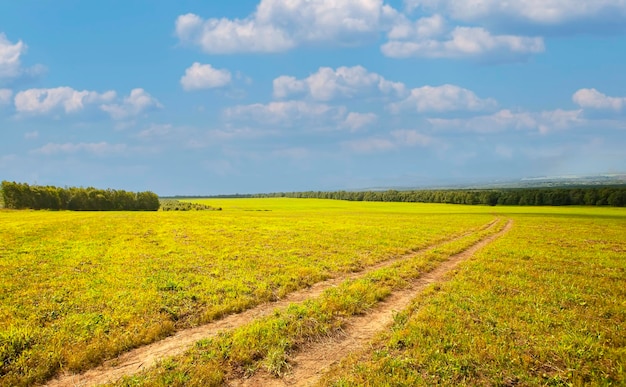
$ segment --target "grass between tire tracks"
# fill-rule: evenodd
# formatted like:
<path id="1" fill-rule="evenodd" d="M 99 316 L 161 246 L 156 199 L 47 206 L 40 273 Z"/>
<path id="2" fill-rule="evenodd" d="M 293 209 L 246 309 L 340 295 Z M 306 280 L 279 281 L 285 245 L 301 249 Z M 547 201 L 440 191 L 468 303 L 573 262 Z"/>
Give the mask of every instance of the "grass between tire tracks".
<path id="1" fill-rule="evenodd" d="M 347 320 L 352 316 L 362 314 L 387 297 L 395 290 L 406 288 L 410 281 L 431 270 L 441 262 L 473 245 L 483 239 L 502 230 L 506 223 L 502 220 L 494 226 L 442 245 L 432 250 L 416 254 L 413 258 L 398 262 L 389 267 L 369 273 L 362 278 L 346 281 L 335 288 L 328 289 L 318 298 L 291 305 L 285 310 L 276 310 L 274 314 L 237 329 L 220 333 L 217 337 L 199 341 L 194 348 L 182 356 L 168 359 L 146 373 L 122 379 L 116 385 L 125 386 L 207 386 L 223 384 L 227 379 L 252 375 L 260 367 L 277 376 L 289 370 L 289 355 L 305 343 L 340 333 Z"/>

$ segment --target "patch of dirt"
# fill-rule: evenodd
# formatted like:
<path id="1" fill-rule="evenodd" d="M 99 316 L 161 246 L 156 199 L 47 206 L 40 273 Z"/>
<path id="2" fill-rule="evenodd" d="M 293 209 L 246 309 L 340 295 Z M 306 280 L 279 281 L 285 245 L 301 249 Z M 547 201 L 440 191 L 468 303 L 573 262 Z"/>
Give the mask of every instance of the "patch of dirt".
<path id="1" fill-rule="evenodd" d="M 220 331 L 237 328 L 264 316 L 270 315 L 274 310 L 288 307 L 292 303 L 297 303 L 319 296 L 327 289 L 338 285 L 348 279 L 354 279 L 364 276 L 373 271 L 390 266 L 396 262 L 412 258 L 417 254 L 435 249 L 442 245 L 469 235 L 474 232 L 468 232 L 408 254 L 384 261 L 358 272 L 342 275 L 332 279 L 317 283 L 308 288 L 291 293 L 281 300 L 260 305 L 240 313 L 227 316 L 221 319 L 199 327 L 179 331 L 172 336 L 149 345 L 143 346 L 125 353 L 114 359 L 106 361 L 103 365 L 80 374 L 63 374 L 47 383 L 46 387 L 83 387 L 115 382 L 125 376 L 131 376 L 152 367 L 158 362 L 166 358 L 182 354 L 200 340 L 217 336 Z M 361 324 L 365 327 L 376 323 L 365 316 L 363 321 L 355 321 L 355 324 Z M 372 332 L 377 331 L 382 326 L 376 325 L 364 333 L 363 340 Z M 493 227 L 498 223 L 497 219 L 480 228 L 483 230 Z M 393 295 L 384 305 L 390 302 L 402 303 L 407 301 L 395 301 L 397 296 Z M 316 360 L 312 358 L 310 368 L 319 369 Z M 452 261 L 459 258 L 454 257 L 449 261 L 445 262 L 441 267 L 450 265 Z M 438 272 L 439 268 L 426 275 L 424 279 Z M 472 247 L 469 251 L 479 248 L 482 242 Z M 417 290 L 413 289 L 406 297 L 410 297 Z M 330 351 L 335 353 L 337 348 L 330 346 Z M 277 379 L 272 378 L 268 382 L 278 383 Z M 305 364 L 306 359 L 301 359 L 298 364 Z M 294 374 L 302 367 L 298 366 L 294 370 Z M 260 384 L 245 384 L 248 385 L 265 385 L 259 380 Z M 253 383 L 253 379 L 249 379 L 247 383 Z M 493 238 L 484 239 L 485 243 Z"/>
<path id="2" fill-rule="evenodd" d="M 513 227 L 510 219 L 503 230 L 482 240 L 466 250 L 453 256 L 433 270 L 425 274 L 411 284 L 410 288 L 394 293 L 366 314 L 352 318 L 340 336 L 309 345 L 290 358 L 291 369 L 283 378 L 277 378 L 264 371 L 260 371 L 248 379 L 229 380 L 229 385 L 238 387 L 245 386 L 311 386 L 316 384 L 329 370 L 333 366 L 351 353 L 362 351 L 374 337 L 392 324 L 394 312 L 398 312 L 406 309 L 414 298 L 430 284 L 444 280 L 459 264 L 496 239 L 508 232 Z"/>

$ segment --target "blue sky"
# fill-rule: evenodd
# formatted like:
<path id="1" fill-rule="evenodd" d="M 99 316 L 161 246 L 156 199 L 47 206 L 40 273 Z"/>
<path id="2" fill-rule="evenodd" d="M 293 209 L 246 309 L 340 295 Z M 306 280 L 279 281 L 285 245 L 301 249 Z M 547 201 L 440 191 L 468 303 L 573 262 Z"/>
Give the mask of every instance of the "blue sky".
<path id="1" fill-rule="evenodd" d="M 523 177 L 626 173 L 626 0 L 480 0 L 416 0 L 394 1 L 365 0 L 149 1 L 22 1 L 1 2 L 0 16 L 0 179 L 42 184 L 156 191 L 160 195 L 351 189 L 386 186 L 416 186 L 518 179 Z"/>

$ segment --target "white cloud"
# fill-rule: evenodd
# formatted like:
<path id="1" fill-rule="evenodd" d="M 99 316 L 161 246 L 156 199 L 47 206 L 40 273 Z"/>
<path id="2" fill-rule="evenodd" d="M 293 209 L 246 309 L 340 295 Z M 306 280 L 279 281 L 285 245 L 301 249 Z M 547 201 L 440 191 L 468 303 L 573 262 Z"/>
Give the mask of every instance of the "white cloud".
<path id="1" fill-rule="evenodd" d="M 259 131 L 260 125 L 299 128 L 306 130 L 347 130 L 351 132 L 356 132 L 375 123 L 378 119 L 378 115 L 370 113 L 349 112 L 345 106 L 336 106 L 322 103 L 293 100 L 289 101 L 277 101 L 266 104 L 260 104 L 242 105 L 229 108 L 224 111 L 224 115 L 228 121 L 252 122 L 256 128 L 253 132 L 268 134 L 276 134 L 276 132 Z M 228 130 L 223 133 L 230 137 L 232 131 Z"/>
<path id="2" fill-rule="evenodd" d="M 193 14 L 179 16 L 176 23 L 176 32 L 178 37 L 182 42 L 199 46 L 205 52 L 212 54 L 228 54 L 240 52 L 264 52 L 268 53 L 286 51 L 294 47 L 295 43 L 285 31 L 270 25 L 259 25 L 254 19 L 247 19 L 243 20 L 215 19 L 204 20 Z"/>
<path id="3" fill-rule="evenodd" d="M 514 112 L 505 109 L 490 115 L 479 116 L 465 119 L 452 119 L 432 118 L 427 120 L 434 128 L 482 133 L 498 132 L 510 130 L 535 130 L 545 134 L 558 130 L 564 130 L 583 125 L 588 122 L 582 118 L 582 110 L 573 110 L 569 111 L 559 109 L 551 111 L 537 112 Z"/>
<path id="4" fill-rule="evenodd" d="M 395 113 L 406 110 L 415 110 L 420 113 L 425 112 L 475 111 L 479 111 L 492 109 L 497 106 L 497 102 L 491 98 L 483 99 L 479 98 L 476 94 L 469 90 L 453 85 L 448 84 L 440 86 L 425 86 L 411 90 L 410 95 L 405 99 L 396 103 L 390 104 L 391 111 Z"/>
<path id="5" fill-rule="evenodd" d="M 20 40 L 16 43 L 11 43 L 4 33 L 0 33 L 0 79 L 14 79 L 25 75 L 28 76 L 37 76 L 45 71 L 45 67 L 41 65 L 36 65 L 29 68 L 23 68 L 21 64 L 21 56 L 27 52 L 27 46 Z"/>
<path id="6" fill-rule="evenodd" d="M 101 94 L 93 91 L 78 91 L 68 87 L 57 87 L 59 88 L 39 89 L 29 89 L 18 93 L 15 97 L 15 107 L 18 113 L 35 114 L 45 114 L 61 110 L 67 113 L 75 113 L 84 109 L 87 105 L 111 101 L 115 98 L 116 94 L 112 90 Z"/>
<path id="7" fill-rule="evenodd" d="M 481 27 L 456 27 L 448 34 L 438 35 L 443 29 L 441 19 L 426 18 L 427 23 L 421 23 L 423 19 L 418 20 L 415 25 L 400 29 L 393 30 L 389 33 L 391 40 L 380 47 L 384 55 L 394 58 L 423 57 L 430 58 L 494 58 L 498 60 L 519 60 L 524 59 L 530 55 L 543 52 L 545 48 L 543 39 L 539 37 L 530 37 L 510 35 L 493 35 L 487 30 Z"/>
<path id="8" fill-rule="evenodd" d="M 580 89 L 572 97 L 574 103 L 583 108 L 602 109 L 621 111 L 626 105 L 626 97 L 610 97 L 593 88 L 591 89 Z"/>
<path id="9" fill-rule="evenodd" d="M 351 98 L 368 95 L 373 93 L 392 94 L 396 96 L 403 96 L 407 93 L 403 83 L 389 81 L 380 75 L 369 71 L 360 65 L 352 67 L 340 67 L 335 70 L 328 67 L 322 67 L 315 73 L 304 79 L 300 80 L 290 76 L 282 76 L 275 79 L 273 85 L 275 98 L 284 98 L 299 94 L 304 94 L 315 100 L 322 101 L 329 101 L 338 98 Z"/>
<path id="10" fill-rule="evenodd" d="M 13 91 L 9 89 L 0 89 L 0 105 L 5 105 L 10 103 L 13 95 Z"/>
<path id="11" fill-rule="evenodd" d="M 255 12 L 245 19 L 219 19 L 213 18 L 205 20 L 194 14 L 180 15 L 176 22 L 176 33 L 181 42 L 198 46 L 207 53 L 220 54 L 243 52 L 280 52 L 289 50 L 303 44 L 328 43 L 340 45 L 351 45 L 367 39 L 373 39 L 394 20 L 400 17 L 396 11 L 381 0 L 261 0 Z"/>
<path id="12" fill-rule="evenodd" d="M 521 20 L 538 24 L 553 25 L 579 20 L 600 20 L 608 16 L 622 18 L 626 17 L 626 1 L 622 0 L 519 0 L 512 1 L 490 0 L 459 1 L 455 0 L 404 0 L 409 9 L 421 8 L 423 10 L 435 12 L 442 12 L 457 20 L 470 21 L 503 20 Z"/>
<path id="13" fill-rule="evenodd" d="M 375 113 L 362 113 L 350 112 L 347 116 L 343 124 L 343 126 L 348 128 L 352 131 L 356 131 L 362 128 L 370 125 L 377 121 L 378 117 Z"/>
<path id="14" fill-rule="evenodd" d="M 545 50 L 543 38 L 512 35 L 495 35 L 481 27 L 458 26 L 454 28 L 448 27 L 444 16 L 439 13 L 413 21 L 381 0 L 261 0 L 255 12 L 244 19 L 209 18 L 205 19 L 192 13 L 179 16 L 176 22 L 176 34 L 182 43 L 200 47 L 204 52 L 212 54 L 228 54 L 246 52 L 273 53 L 287 51 L 303 45 L 320 44 L 339 46 L 348 46 L 376 41 L 385 32 L 390 40 L 380 48 L 386 56 L 397 58 L 417 57 L 444 58 L 487 57 L 494 60 L 520 60 Z M 423 7 L 438 10 L 435 5 Z M 445 12 L 447 7 L 440 7 Z"/>
<path id="15" fill-rule="evenodd" d="M 139 115 L 147 111 L 155 109 L 162 108 L 162 105 L 153 97 L 142 88 L 136 88 L 131 91 L 129 96 L 124 98 L 123 102 L 120 104 L 104 104 L 100 106 L 100 109 L 110 114 L 113 119 L 120 120 Z"/>
<path id="16" fill-rule="evenodd" d="M 26 52 L 27 47 L 21 40 L 14 44 L 9 41 L 4 33 L 0 33 L 0 78 L 13 78 L 19 76 L 21 72 L 20 56 Z"/>
<path id="17" fill-rule="evenodd" d="M 350 151 L 358 153 L 371 153 L 389 151 L 404 147 L 426 147 L 437 142 L 432 137 L 422 134 L 415 130 L 396 130 L 391 132 L 386 137 L 380 136 L 366 138 L 348 141 L 342 143 L 342 147 Z"/>
<path id="18" fill-rule="evenodd" d="M 538 117 L 538 126 L 540 133 L 545 134 L 557 130 L 566 130 L 586 123 L 586 120 L 582 116 L 582 110 L 567 110 L 557 109 L 557 110 L 541 112 Z"/>
<path id="19" fill-rule="evenodd" d="M 414 22 L 411 22 L 407 19 L 399 19 L 398 23 L 392 27 L 388 34 L 388 38 L 392 40 L 413 39 L 424 39 L 443 35 L 447 29 L 445 20 L 439 13 L 432 16 L 421 18 Z"/>
<path id="20" fill-rule="evenodd" d="M 225 69 L 215 69 L 209 64 L 202 64 L 195 62 L 192 66 L 187 69 L 184 76 L 181 78 L 180 82 L 184 90 L 188 91 L 223 87 L 229 84 L 232 78 L 231 73 Z"/>
<path id="21" fill-rule="evenodd" d="M 270 124 L 280 124 L 289 125 L 295 122 L 305 120 L 309 123 L 314 122 L 318 123 L 323 122 L 336 122 L 344 119 L 346 115 L 346 111 L 345 107 L 336 107 L 325 104 L 314 103 L 310 103 L 302 101 L 287 101 L 283 102 L 272 102 L 268 104 L 262 104 L 242 105 L 226 109 L 225 114 L 227 118 L 238 120 L 252 120 L 263 123 Z"/>
<path id="22" fill-rule="evenodd" d="M 109 154 L 115 154 L 124 152 L 127 148 L 127 144 L 110 144 L 106 142 L 101 142 L 97 143 L 49 143 L 32 151 L 31 153 L 44 155 L 65 154 L 72 154 L 82 152 L 101 156 Z"/>

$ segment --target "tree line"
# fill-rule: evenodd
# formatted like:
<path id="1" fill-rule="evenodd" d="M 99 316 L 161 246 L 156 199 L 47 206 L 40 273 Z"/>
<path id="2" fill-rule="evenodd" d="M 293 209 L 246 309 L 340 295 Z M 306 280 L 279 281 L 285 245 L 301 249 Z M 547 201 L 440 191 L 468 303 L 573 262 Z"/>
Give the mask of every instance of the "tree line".
<path id="1" fill-rule="evenodd" d="M 622 207 L 626 205 L 626 186 L 608 187 L 551 188 L 486 189 L 460 190 L 421 190 L 399 191 L 395 190 L 379 191 L 328 191 L 284 192 L 264 194 L 242 195 L 241 194 L 222 196 L 220 197 L 275 197 L 328 199 L 356 201 L 403 202 L 438 203 L 478 205 L 554 206 L 580 205 L 591 206 L 607 206 Z"/>
<path id="2" fill-rule="evenodd" d="M 36 209 L 90 211 L 157 211 L 160 206 L 159 197 L 154 193 L 149 191 L 143 192 L 130 192 L 122 190 L 70 187 L 63 188 L 51 186 L 28 185 L 30 184 L 3 181 L 0 186 L 0 194 L 5 208 L 14 209 Z"/>

